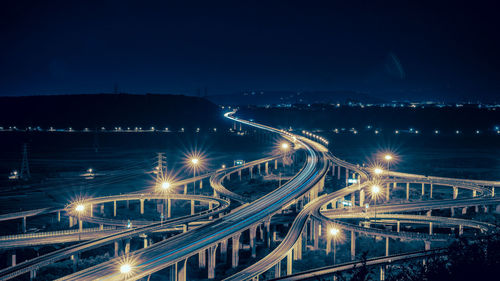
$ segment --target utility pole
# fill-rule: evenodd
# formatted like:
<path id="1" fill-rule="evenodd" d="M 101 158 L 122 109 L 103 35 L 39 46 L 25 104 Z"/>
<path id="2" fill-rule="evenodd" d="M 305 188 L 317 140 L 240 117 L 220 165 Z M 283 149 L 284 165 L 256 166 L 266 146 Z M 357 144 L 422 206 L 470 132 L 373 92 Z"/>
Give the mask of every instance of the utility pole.
<path id="1" fill-rule="evenodd" d="M 28 180 L 30 178 L 30 174 L 28 158 L 27 151 L 27 145 L 25 142 L 23 145 L 23 155 L 21 169 L 20 177 L 24 180 Z"/>
<path id="2" fill-rule="evenodd" d="M 157 173 L 157 182 L 158 184 L 162 182 L 166 173 L 166 158 L 164 154 L 165 153 L 157 153 L 157 167 L 156 165 Z"/>

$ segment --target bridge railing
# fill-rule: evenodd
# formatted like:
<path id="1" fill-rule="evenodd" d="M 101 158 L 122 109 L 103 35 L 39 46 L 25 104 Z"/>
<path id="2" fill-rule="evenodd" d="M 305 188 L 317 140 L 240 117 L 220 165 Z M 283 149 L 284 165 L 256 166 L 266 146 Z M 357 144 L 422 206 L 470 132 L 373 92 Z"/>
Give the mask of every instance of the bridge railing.
<path id="1" fill-rule="evenodd" d="M 57 236 L 65 235 L 70 234 L 84 233 L 88 233 L 106 230 L 113 230 L 118 229 L 114 226 L 107 226 L 100 229 L 99 227 L 91 228 L 85 228 L 80 231 L 77 229 L 71 229 L 58 231 L 42 232 L 35 233 L 17 234 L 12 235 L 0 236 L 0 241 L 17 240 L 24 239 L 39 238 Z"/>

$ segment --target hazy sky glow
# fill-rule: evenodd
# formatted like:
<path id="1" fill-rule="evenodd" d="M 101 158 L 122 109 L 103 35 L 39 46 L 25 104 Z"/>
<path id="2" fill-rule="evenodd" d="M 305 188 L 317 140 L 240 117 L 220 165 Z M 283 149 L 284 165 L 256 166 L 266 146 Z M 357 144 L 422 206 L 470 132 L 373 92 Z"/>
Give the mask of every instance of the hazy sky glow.
<path id="1" fill-rule="evenodd" d="M 0 15 L 0 95 L 17 95 L 112 92 L 115 82 L 123 92 L 141 93 L 150 92 L 196 94 L 196 89 L 207 87 L 210 94 L 230 93 L 253 89 L 274 90 L 348 90 L 361 91 L 384 97 L 401 97 L 412 96 L 447 97 L 460 96 L 472 99 L 498 99 L 500 88 L 500 54 L 499 19 L 494 1 L 428 1 L 346 1 L 295 1 L 224 1 L 160 1 L 156 3 L 141 1 L 69 1 L 11 1 L 2 4 Z"/>

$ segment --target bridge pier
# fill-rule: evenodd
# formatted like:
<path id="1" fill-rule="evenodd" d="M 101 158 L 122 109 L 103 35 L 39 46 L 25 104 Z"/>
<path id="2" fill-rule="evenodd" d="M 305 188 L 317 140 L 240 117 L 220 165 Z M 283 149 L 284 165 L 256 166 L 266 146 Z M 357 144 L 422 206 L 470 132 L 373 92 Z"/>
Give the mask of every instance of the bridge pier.
<path id="1" fill-rule="evenodd" d="M 271 246 L 271 230 L 270 228 L 271 218 L 267 218 L 264 223 L 265 229 L 265 242 L 268 248 Z"/>
<path id="2" fill-rule="evenodd" d="M 186 183 L 184 186 L 184 194 L 186 195 L 187 194 L 188 186 Z"/>
<path id="3" fill-rule="evenodd" d="M 463 233 L 463 225 L 459 225 L 459 230 L 458 233 L 460 237 Z"/>
<path id="4" fill-rule="evenodd" d="M 144 213 L 144 199 L 140 199 L 140 214 L 143 215 Z"/>
<path id="5" fill-rule="evenodd" d="M 422 188 L 421 186 L 422 189 L 421 194 L 422 198 L 425 194 L 425 185 L 426 184 L 422 183 Z"/>
<path id="6" fill-rule="evenodd" d="M 433 183 L 430 183 L 430 199 L 434 198 L 433 197 Z"/>
<path id="7" fill-rule="evenodd" d="M 335 166 L 332 162 L 331 171 L 331 176 L 334 177 L 335 175 Z"/>
<path id="8" fill-rule="evenodd" d="M 171 210 L 172 202 L 170 198 L 169 198 L 167 199 L 166 200 L 165 204 L 167 208 L 167 218 L 171 218 Z"/>
<path id="9" fill-rule="evenodd" d="M 385 279 L 385 265 L 381 265 L 383 266 L 380 266 L 380 281 L 384 281 Z"/>
<path id="10" fill-rule="evenodd" d="M 239 240 L 241 236 L 241 233 L 237 233 L 239 234 L 235 234 L 232 238 L 232 268 L 236 268 L 238 266 L 239 260 L 239 248 L 240 242 Z"/>
<path id="11" fill-rule="evenodd" d="M 223 264 L 226 264 L 227 262 L 227 248 L 228 240 L 225 239 L 220 242 L 220 248 L 221 260 Z"/>
<path id="12" fill-rule="evenodd" d="M 429 235 L 432 235 L 433 233 L 433 223 L 431 222 L 429 222 Z"/>
<path id="13" fill-rule="evenodd" d="M 114 257 L 120 256 L 119 255 L 120 248 L 119 241 L 115 241 L 114 244 Z"/>
<path id="14" fill-rule="evenodd" d="M 188 223 L 182 225 L 183 229 L 183 233 L 188 231 L 188 227 L 189 227 Z"/>
<path id="15" fill-rule="evenodd" d="M 260 177 L 261 175 L 261 164 L 259 164 L 257 165 L 258 169 L 258 173 Z"/>
<path id="16" fill-rule="evenodd" d="M 115 199 L 113 202 L 113 216 L 116 217 L 117 211 L 117 203 Z"/>
<path id="17" fill-rule="evenodd" d="M 186 275 L 186 265 L 187 259 L 185 259 L 185 260 L 177 262 L 176 266 L 177 276 L 177 281 L 185 281 L 187 280 Z"/>
<path id="18" fill-rule="evenodd" d="M 60 222 L 61 222 L 61 213 L 59 210 L 57 213 L 57 221 Z"/>
<path id="19" fill-rule="evenodd" d="M 287 255 L 287 275 L 291 275 L 292 273 L 293 266 L 293 262 L 292 251 L 294 250 L 290 250 Z"/>
<path id="20" fill-rule="evenodd" d="M 356 256 L 356 233 L 353 231 L 351 231 L 351 261 L 354 261 Z"/>
<path id="21" fill-rule="evenodd" d="M 313 234 L 312 236 L 313 240 L 313 250 L 317 250 L 319 245 L 319 221 L 313 219 L 312 222 L 313 230 L 312 228 Z"/>
<path id="22" fill-rule="evenodd" d="M 10 262 L 10 266 L 15 266 L 17 261 L 16 252 L 15 248 L 14 250 L 12 250 Z"/>
<path id="23" fill-rule="evenodd" d="M 195 213 L 195 202 L 194 200 L 190 200 L 191 215 L 194 215 Z"/>
<path id="24" fill-rule="evenodd" d="M 387 203 L 390 199 L 390 183 L 387 183 L 386 188 L 386 194 L 385 196 Z"/>
<path id="25" fill-rule="evenodd" d="M 78 262 L 79 256 L 78 252 L 76 255 L 71 255 L 70 258 L 72 261 L 72 269 L 74 273 L 75 271 L 76 273 L 77 269 Z"/>
<path id="26" fill-rule="evenodd" d="M 274 169 L 277 170 L 278 168 L 278 161 L 279 160 L 275 159 L 275 164 Z"/>
<path id="27" fill-rule="evenodd" d="M 256 234 L 257 226 L 251 226 L 249 230 L 249 237 L 250 235 L 249 243 L 250 241 L 251 254 L 252 258 L 256 258 L 256 244 L 255 246 Z"/>
<path id="28" fill-rule="evenodd" d="M 100 206 L 100 211 L 101 215 L 104 215 L 104 204 L 103 202 Z"/>
<path id="29" fill-rule="evenodd" d="M 30 273 L 30 280 L 35 280 L 37 275 L 37 270 L 35 269 L 33 270 L 31 270 Z"/>
<path id="30" fill-rule="evenodd" d="M 89 216 L 92 217 L 93 217 L 93 204 L 91 203 L 89 207 Z"/>
<path id="31" fill-rule="evenodd" d="M 140 237 L 143 238 L 143 247 L 146 248 L 148 247 L 148 238 L 146 234 L 141 234 Z"/>
<path id="32" fill-rule="evenodd" d="M 406 184 L 406 200 L 409 201 L 410 193 L 410 184 L 408 181 Z"/>
<path id="33" fill-rule="evenodd" d="M 69 216 L 69 228 L 72 228 L 74 224 L 73 223 L 73 217 L 71 216 Z"/>
<path id="34" fill-rule="evenodd" d="M 26 233 L 26 232 L 27 226 L 26 228 L 27 222 L 27 218 L 25 215 L 22 220 L 22 232 L 25 233 Z"/>
<path id="35" fill-rule="evenodd" d="M 78 221 L 79 227 L 79 232 L 82 232 L 83 230 L 83 223 L 81 219 L 79 217 Z"/>
<path id="36" fill-rule="evenodd" d="M 242 172 L 240 169 L 238 172 L 239 179 L 241 182 L 242 178 Z"/>
<path id="37" fill-rule="evenodd" d="M 477 195 L 477 194 L 476 190 L 473 190 L 472 193 L 472 197 L 476 197 Z"/>
<path id="38" fill-rule="evenodd" d="M 253 166 L 251 166 L 249 167 L 249 171 L 250 179 L 254 178 L 253 177 Z"/>
<path id="39" fill-rule="evenodd" d="M 431 242 L 430 241 L 426 241 L 424 242 L 425 246 L 425 250 L 428 251 L 431 249 Z"/>
<path id="40" fill-rule="evenodd" d="M 452 207 L 450 208 L 451 216 L 452 218 L 455 214 L 454 208 Z"/>
<path id="41" fill-rule="evenodd" d="M 299 235 L 298 241 L 297 239 L 293 252 L 294 250 L 294 252 L 293 256 L 294 260 L 301 260 L 302 258 L 302 235 Z"/>
<path id="42" fill-rule="evenodd" d="M 397 231 L 399 234 L 400 230 L 400 221 L 397 221 Z"/>
<path id="43" fill-rule="evenodd" d="M 206 252 L 207 250 L 205 249 L 203 250 L 202 250 L 198 253 L 199 263 L 199 268 L 202 269 L 206 268 Z"/>
<path id="44" fill-rule="evenodd" d="M 385 255 L 388 256 L 389 256 L 390 251 L 389 250 L 389 237 L 386 237 L 386 245 L 385 249 L 386 247 Z"/>
<path id="45" fill-rule="evenodd" d="M 269 167 L 268 169 L 269 164 L 267 161 L 265 164 L 265 174 L 268 175 L 269 173 Z"/>
<path id="46" fill-rule="evenodd" d="M 337 180 L 340 180 L 340 176 L 341 166 L 337 166 Z"/>
<path id="47" fill-rule="evenodd" d="M 216 256 L 216 251 L 218 243 L 214 246 L 212 246 L 208 248 L 208 279 L 214 279 L 215 277 Z"/>
<path id="48" fill-rule="evenodd" d="M 364 189 L 361 189 L 359 192 L 359 205 L 361 208 L 364 204 L 365 197 L 365 193 Z"/>
<path id="49" fill-rule="evenodd" d="M 457 187 L 453 187 L 453 199 L 457 199 L 458 195 L 458 188 Z"/>
<path id="50" fill-rule="evenodd" d="M 127 254 L 130 252 L 130 238 L 128 238 L 125 240 L 125 244 L 124 253 Z"/>
<path id="51" fill-rule="evenodd" d="M 279 261 L 275 264 L 274 269 L 275 274 L 274 277 L 276 278 L 280 278 L 281 276 L 281 261 Z"/>
<path id="52" fill-rule="evenodd" d="M 349 169 L 346 168 L 345 171 L 345 176 L 346 186 L 348 186 L 349 173 Z"/>

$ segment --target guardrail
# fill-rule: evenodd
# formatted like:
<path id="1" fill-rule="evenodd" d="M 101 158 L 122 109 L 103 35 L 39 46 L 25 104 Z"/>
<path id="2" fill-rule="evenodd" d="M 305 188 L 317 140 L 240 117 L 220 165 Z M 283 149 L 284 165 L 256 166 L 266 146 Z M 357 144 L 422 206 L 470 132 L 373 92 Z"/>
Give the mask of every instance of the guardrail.
<path id="1" fill-rule="evenodd" d="M 77 229 L 71 229 L 59 231 L 43 232 L 34 233 L 20 234 L 1 236 L 0 237 L 0 241 L 16 240 L 25 239 L 38 238 L 56 236 L 60 236 L 70 234 L 87 233 L 101 231 L 110 230 L 114 230 L 118 228 L 114 226 L 106 226 L 108 227 L 103 227 L 102 229 L 98 227 L 92 228 L 85 228 L 80 231 Z"/>

